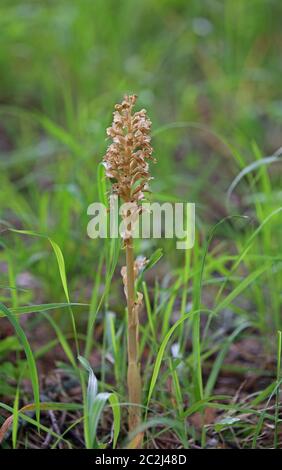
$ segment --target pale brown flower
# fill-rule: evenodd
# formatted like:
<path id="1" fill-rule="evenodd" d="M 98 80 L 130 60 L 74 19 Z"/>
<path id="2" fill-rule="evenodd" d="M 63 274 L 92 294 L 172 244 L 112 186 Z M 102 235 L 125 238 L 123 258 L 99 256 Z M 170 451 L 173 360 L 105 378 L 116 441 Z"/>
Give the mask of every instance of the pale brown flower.
<path id="1" fill-rule="evenodd" d="M 137 99 L 136 95 L 126 95 L 121 104 L 116 104 L 114 112 L 112 126 L 107 129 L 107 134 L 112 140 L 103 159 L 106 170 L 106 176 L 113 180 L 113 192 L 120 196 L 126 202 L 138 202 L 144 198 L 144 191 L 148 191 L 148 183 L 151 178 L 149 171 L 148 160 L 153 160 L 152 155 L 151 138 L 150 134 L 151 128 L 151 121 L 147 116 L 146 109 L 133 113 L 133 108 Z"/>
<path id="2" fill-rule="evenodd" d="M 149 171 L 148 161 L 152 159 L 151 134 L 151 123 L 144 109 L 134 113 L 133 108 L 136 102 L 137 95 L 125 96 L 121 104 L 116 104 L 113 116 L 113 122 L 111 127 L 107 129 L 107 134 L 112 140 L 103 159 L 106 170 L 106 176 L 112 180 L 112 189 L 125 203 L 124 210 L 121 215 L 126 225 L 122 234 L 126 255 L 126 265 L 121 270 L 124 286 L 124 290 L 127 301 L 128 319 L 128 371 L 127 375 L 129 407 L 129 430 L 132 431 L 139 427 L 141 422 L 142 384 L 141 385 L 140 367 L 138 361 L 138 338 L 139 312 L 142 306 L 143 295 L 139 292 L 135 292 L 135 282 L 139 273 L 144 267 L 146 263 L 145 258 L 138 258 L 134 263 L 133 240 L 134 225 L 137 220 L 142 209 L 140 202 L 144 197 L 144 192 L 148 190 L 148 183 L 151 178 Z M 142 444 L 143 433 L 139 431 L 133 444 L 134 449 Z"/>

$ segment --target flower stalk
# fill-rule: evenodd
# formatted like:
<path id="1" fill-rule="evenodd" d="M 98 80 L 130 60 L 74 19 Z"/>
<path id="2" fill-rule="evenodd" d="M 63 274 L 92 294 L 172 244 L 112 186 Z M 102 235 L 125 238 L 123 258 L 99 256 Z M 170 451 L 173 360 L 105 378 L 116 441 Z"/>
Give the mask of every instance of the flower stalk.
<path id="1" fill-rule="evenodd" d="M 142 387 L 141 383 L 140 368 L 138 360 L 138 335 L 139 323 L 138 310 L 135 305 L 135 298 L 134 287 L 135 283 L 134 270 L 133 242 L 131 237 L 126 242 L 126 261 L 127 283 L 127 299 L 128 321 L 128 366 L 127 379 L 129 399 L 129 403 L 133 404 L 129 409 L 129 430 L 131 431 L 137 428 L 141 422 L 141 393 Z"/>

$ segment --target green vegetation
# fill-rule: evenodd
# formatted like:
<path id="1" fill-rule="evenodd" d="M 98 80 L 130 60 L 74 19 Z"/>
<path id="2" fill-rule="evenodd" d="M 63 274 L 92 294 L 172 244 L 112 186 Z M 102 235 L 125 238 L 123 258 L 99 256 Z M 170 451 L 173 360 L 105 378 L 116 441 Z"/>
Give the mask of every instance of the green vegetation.
<path id="1" fill-rule="evenodd" d="M 93 201 L 106 201 L 110 189 L 100 163 L 106 150 L 105 129 L 111 124 L 113 104 L 120 101 L 125 93 L 137 93 L 140 108 L 145 107 L 152 121 L 152 141 L 158 164 L 152 166 L 151 201 L 188 201 L 196 203 L 196 244 L 192 251 L 175 250 L 175 240 L 136 240 L 136 251 L 151 260 L 138 280 L 138 289 L 143 292 L 145 305 L 140 315 L 140 351 L 143 386 L 142 424 L 137 431 L 144 432 L 143 446 L 149 448 L 281 448 L 281 427 L 282 233 L 282 167 L 280 157 L 282 117 L 281 84 L 282 3 L 278 0 L 141 0 L 47 0 L 2 0 L 0 7 L 1 69 L 0 109 L 0 417 L 2 448 L 120 448 L 128 445 L 126 376 L 127 358 L 125 299 L 119 272 L 126 256 L 120 240 L 92 240 L 87 237 L 87 208 Z"/>

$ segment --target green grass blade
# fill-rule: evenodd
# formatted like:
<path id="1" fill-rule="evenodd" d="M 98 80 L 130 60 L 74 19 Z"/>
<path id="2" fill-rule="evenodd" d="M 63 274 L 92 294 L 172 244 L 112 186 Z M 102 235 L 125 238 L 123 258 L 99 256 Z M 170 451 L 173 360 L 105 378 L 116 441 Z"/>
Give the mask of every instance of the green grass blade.
<path id="1" fill-rule="evenodd" d="M 56 309 L 73 307 L 74 306 L 87 306 L 90 304 L 78 303 L 50 303 L 48 304 L 31 305 L 14 308 L 10 308 L 10 311 L 16 316 L 20 316 L 25 314 L 43 312 Z M 4 312 L 0 313 L 0 318 L 5 316 Z"/>
<path id="2" fill-rule="evenodd" d="M 220 351 L 214 363 L 206 385 L 205 390 L 205 397 L 209 397 L 211 394 L 215 385 L 218 376 L 225 357 L 232 343 L 235 339 L 241 332 L 243 330 L 249 326 L 249 323 L 245 322 L 243 324 L 239 325 L 231 335 L 227 337 L 220 349 Z"/>
<path id="3" fill-rule="evenodd" d="M 46 313 L 44 313 L 45 318 L 49 321 L 53 328 L 64 351 L 67 357 L 74 368 L 75 369 L 77 369 L 75 358 L 66 338 L 64 334 L 61 330 L 57 323 L 53 320 L 53 318 Z"/>
<path id="4" fill-rule="evenodd" d="M 238 286 L 235 287 L 230 294 L 227 295 L 224 300 L 214 307 L 214 310 L 216 313 L 221 311 L 231 304 L 235 299 L 236 298 L 245 290 L 260 276 L 269 269 L 269 265 L 264 265 L 263 267 L 252 272 L 241 282 L 240 282 Z"/>
<path id="5" fill-rule="evenodd" d="M 148 393 L 147 398 L 147 406 L 148 408 L 156 383 L 157 383 L 158 375 L 160 370 L 161 364 L 165 350 L 170 339 L 177 328 L 185 321 L 189 319 L 194 315 L 201 312 L 210 314 L 214 313 L 210 310 L 205 309 L 205 310 L 194 311 L 186 314 L 175 323 L 170 329 L 165 336 L 162 342 L 157 355 L 152 375 Z"/>
<path id="6" fill-rule="evenodd" d="M 20 234 L 25 235 L 33 236 L 46 239 L 51 245 L 55 254 L 59 271 L 60 276 L 64 292 L 68 303 L 70 304 L 70 298 L 69 294 L 66 274 L 64 257 L 60 248 L 58 244 L 54 240 L 47 236 L 33 231 L 26 230 L 22 230 L 10 229 L 12 232 Z M 75 342 L 76 346 L 77 354 L 79 354 L 79 346 L 76 326 L 74 316 L 71 307 L 69 308 L 74 335 Z"/>
<path id="7" fill-rule="evenodd" d="M 280 387 L 281 369 L 281 365 L 282 343 L 282 335 L 281 331 L 278 331 L 277 336 L 277 378 L 276 376 L 277 382 L 276 398 L 275 403 L 275 421 L 274 442 L 274 448 L 278 448 L 279 434 L 279 425 L 278 423 L 279 419 L 279 415 L 280 399 L 279 401 L 280 393 Z"/>
<path id="8" fill-rule="evenodd" d="M 0 309 L 5 315 L 8 319 L 14 328 L 17 335 L 24 349 L 26 356 L 29 369 L 33 392 L 35 404 L 36 404 L 36 418 L 39 424 L 40 418 L 40 404 L 39 383 L 37 369 L 35 360 L 30 346 L 26 336 L 22 328 L 12 312 L 7 308 L 4 304 L 0 303 Z"/>
<path id="9" fill-rule="evenodd" d="M 263 166 L 269 165 L 273 163 L 282 162 L 282 160 L 281 156 L 275 155 L 271 156 L 270 156 L 262 158 L 254 162 L 253 162 L 244 168 L 235 178 L 229 187 L 227 193 L 227 203 L 229 203 L 232 194 L 234 190 L 239 183 L 246 175 L 260 167 Z"/>
<path id="10" fill-rule="evenodd" d="M 121 418 L 120 407 L 117 395 L 115 393 L 111 393 L 109 397 L 109 401 L 111 405 L 113 413 L 113 447 L 115 450 L 117 443 L 117 441 L 119 436 L 121 424 Z"/>
<path id="11" fill-rule="evenodd" d="M 13 416 L 12 435 L 12 441 L 13 449 L 16 449 L 17 445 L 17 437 L 18 425 L 18 421 L 19 401 L 19 384 L 18 384 L 15 397 L 13 409 Z"/>

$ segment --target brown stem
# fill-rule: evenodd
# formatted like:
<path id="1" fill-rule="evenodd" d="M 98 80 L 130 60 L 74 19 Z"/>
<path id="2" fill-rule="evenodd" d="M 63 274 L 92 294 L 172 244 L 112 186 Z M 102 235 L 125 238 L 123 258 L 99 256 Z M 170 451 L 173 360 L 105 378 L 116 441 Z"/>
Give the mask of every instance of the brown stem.
<path id="1" fill-rule="evenodd" d="M 135 298 L 134 285 L 135 283 L 134 268 L 133 241 L 130 237 L 126 242 L 126 257 L 127 279 L 127 296 L 128 318 L 128 371 L 127 376 L 129 401 L 132 405 L 129 406 L 129 431 L 133 431 L 141 424 L 141 382 L 140 371 L 138 361 L 138 328 L 139 324 L 138 317 L 138 313 L 135 308 Z"/>

